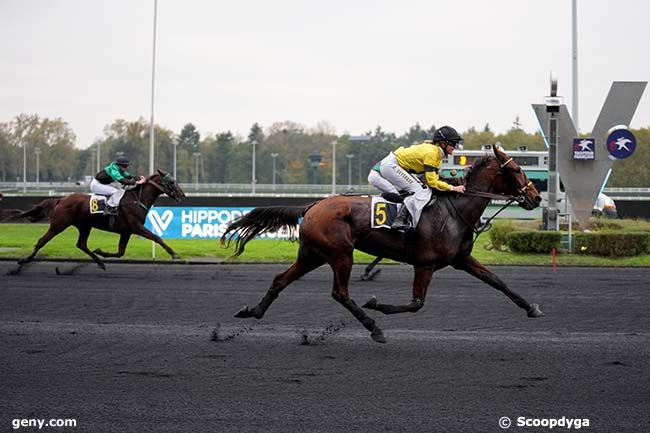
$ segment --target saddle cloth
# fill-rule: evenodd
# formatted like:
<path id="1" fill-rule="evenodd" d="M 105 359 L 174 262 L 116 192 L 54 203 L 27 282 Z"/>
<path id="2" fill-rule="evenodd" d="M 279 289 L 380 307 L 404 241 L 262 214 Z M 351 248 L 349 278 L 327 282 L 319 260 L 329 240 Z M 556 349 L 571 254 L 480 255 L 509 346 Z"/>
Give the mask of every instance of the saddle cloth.
<path id="1" fill-rule="evenodd" d="M 107 197 L 101 195 L 91 194 L 89 197 L 89 209 L 91 214 L 103 214 L 105 210 Z"/>
<path id="2" fill-rule="evenodd" d="M 396 217 L 402 205 L 385 200 L 382 196 L 372 196 L 371 211 L 371 228 L 375 229 L 378 228 L 389 228 Z"/>

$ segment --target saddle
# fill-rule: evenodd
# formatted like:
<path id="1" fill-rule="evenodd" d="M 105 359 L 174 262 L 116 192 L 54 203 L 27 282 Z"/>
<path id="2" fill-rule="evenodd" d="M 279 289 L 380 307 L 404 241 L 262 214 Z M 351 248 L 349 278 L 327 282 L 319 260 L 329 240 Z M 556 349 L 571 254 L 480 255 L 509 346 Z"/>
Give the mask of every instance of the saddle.
<path id="1" fill-rule="evenodd" d="M 390 229 L 393 222 L 397 216 L 401 207 L 404 198 L 410 194 L 405 195 L 390 193 L 384 193 L 380 196 L 372 196 L 371 209 L 371 229 L 384 228 L 388 228 Z M 431 206 L 435 203 L 439 196 L 434 192 L 424 208 Z"/>

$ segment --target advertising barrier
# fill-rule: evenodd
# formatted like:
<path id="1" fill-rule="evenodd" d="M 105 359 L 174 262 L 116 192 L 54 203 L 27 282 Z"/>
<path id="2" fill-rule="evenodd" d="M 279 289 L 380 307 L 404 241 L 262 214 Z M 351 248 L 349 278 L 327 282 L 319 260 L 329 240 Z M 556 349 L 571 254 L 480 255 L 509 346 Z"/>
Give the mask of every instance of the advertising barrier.
<path id="1" fill-rule="evenodd" d="M 154 207 L 149 212 L 144 226 L 160 237 L 168 239 L 219 239 L 232 221 L 251 211 L 253 207 Z M 262 239 L 289 239 L 289 230 L 284 229 L 274 233 L 266 233 L 258 237 Z"/>

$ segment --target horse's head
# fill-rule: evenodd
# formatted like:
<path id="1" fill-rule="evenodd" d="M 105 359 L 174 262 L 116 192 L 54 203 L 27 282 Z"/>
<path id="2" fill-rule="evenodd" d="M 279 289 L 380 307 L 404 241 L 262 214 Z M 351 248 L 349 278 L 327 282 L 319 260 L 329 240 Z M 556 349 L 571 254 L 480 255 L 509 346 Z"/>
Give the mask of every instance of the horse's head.
<path id="1" fill-rule="evenodd" d="M 532 210 L 539 206 L 542 200 L 538 191 L 517 163 L 503 151 L 500 146 L 493 146 L 494 154 L 494 158 L 490 157 L 486 157 L 476 162 L 472 167 L 466 179 L 468 189 L 473 189 L 497 194 L 501 194 L 516 197 L 519 206 L 527 210 Z M 478 172 L 484 173 L 478 176 Z"/>
<path id="2" fill-rule="evenodd" d="M 149 177 L 149 182 L 153 184 L 159 188 L 162 192 L 178 202 L 186 195 L 174 177 L 170 174 L 158 169 L 157 172 Z"/>

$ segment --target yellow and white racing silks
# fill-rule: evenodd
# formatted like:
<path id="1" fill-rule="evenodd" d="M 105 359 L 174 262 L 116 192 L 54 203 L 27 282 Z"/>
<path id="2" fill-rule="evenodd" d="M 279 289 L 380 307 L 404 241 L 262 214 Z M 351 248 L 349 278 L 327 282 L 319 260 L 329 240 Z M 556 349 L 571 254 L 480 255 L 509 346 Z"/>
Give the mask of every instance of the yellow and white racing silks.
<path id="1" fill-rule="evenodd" d="M 442 191 L 450 191 L 453 187 L 446 182 L 440 180 L 438 173 L 444 157 L 443 150 L 438 146 L 429 141 L 407 147 L 401 147 L 394 151 L 397 161 L 402 168 L 416 174 L 425 173 L 425 178 L 428 185 L 432 188 Z"/>

